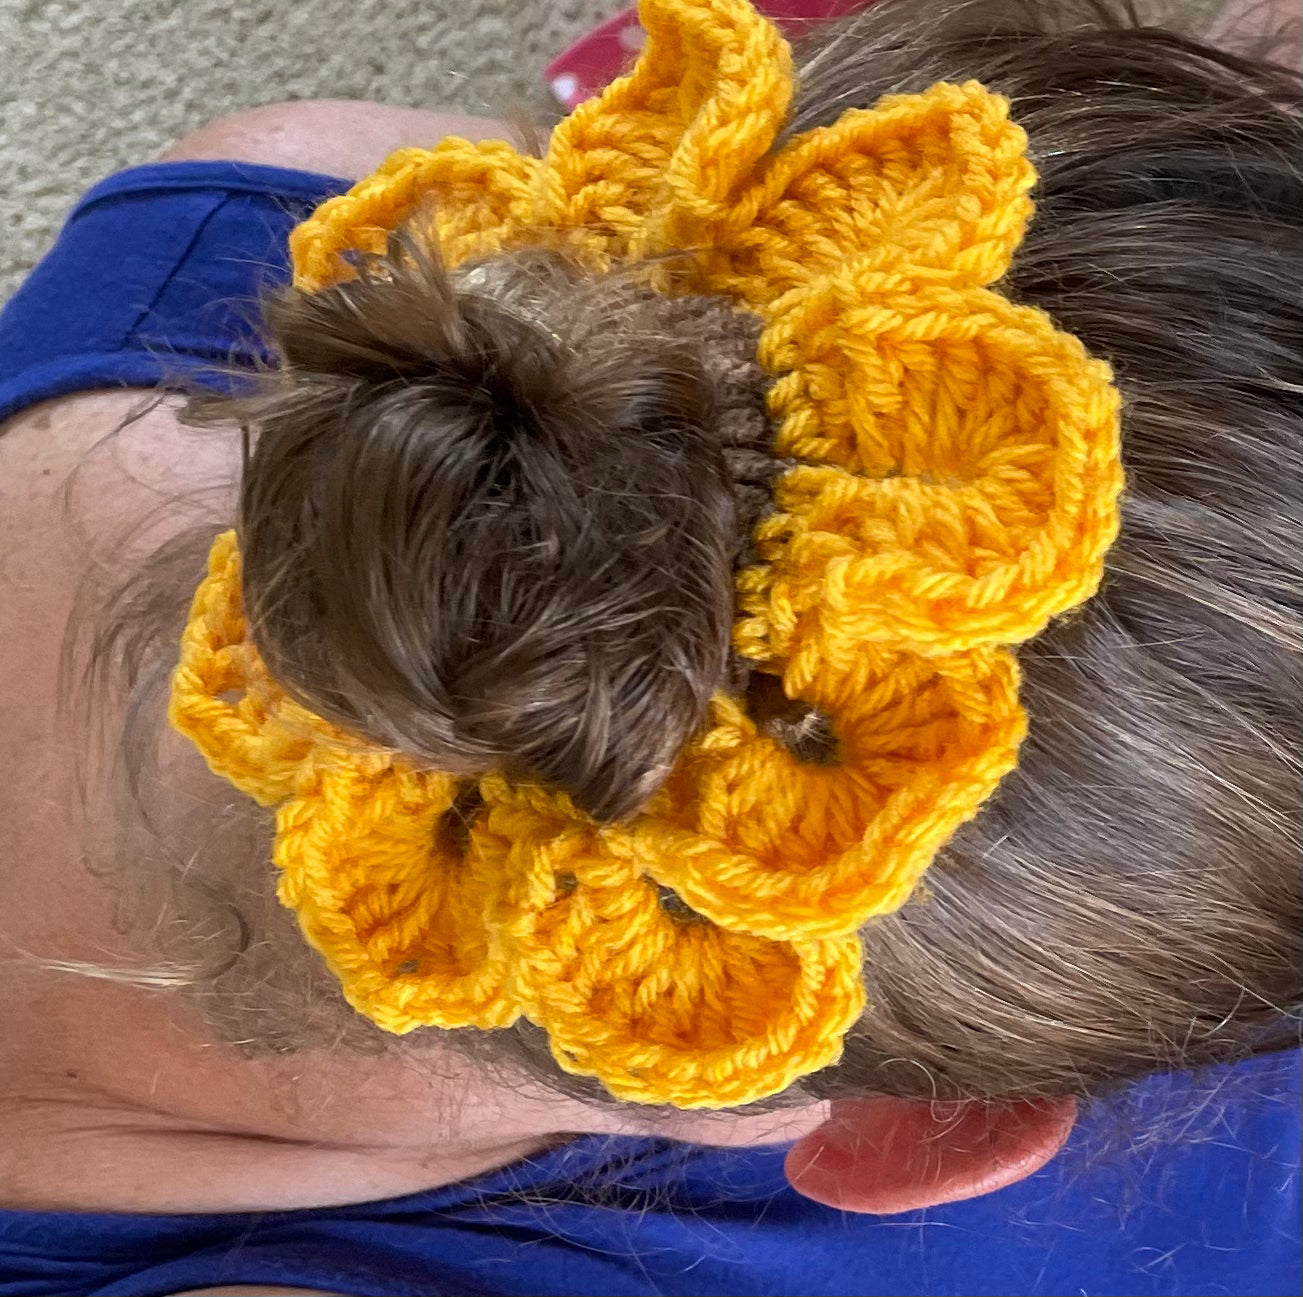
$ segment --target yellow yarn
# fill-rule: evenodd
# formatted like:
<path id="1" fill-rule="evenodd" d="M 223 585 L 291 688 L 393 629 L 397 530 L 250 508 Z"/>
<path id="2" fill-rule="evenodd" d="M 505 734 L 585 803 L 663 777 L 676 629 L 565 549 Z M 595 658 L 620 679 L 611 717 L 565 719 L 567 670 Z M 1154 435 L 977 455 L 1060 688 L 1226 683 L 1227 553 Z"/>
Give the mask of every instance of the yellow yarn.
<path id="1" fill-rule="evenodd" d="M 1005 100 L 973 82 L 891 97 L 776 148 L 792 95 L 790 52 L 776 30 L 741 0 L 642 0 L 648 42 L 635 70 L 560 124 L 542 161 L 523 157 L 501 141 L 405 150 L 303 223 L 290 238 L 298 287 L 313 292 L 351 274 L 350 254 L 380 252 L 400 224 L 422 225 L 449 264 L 519 246 L 561 245 L 596 270 L 690 248 L 689 268 L 658 261 L 651 277 L 660 290 L 722 293 L 761 317 L 778 453 L 804 461 L 781 478 L 755 536 L 759 561 L 739 574 L 735 647 L 829 717 L 839 749 L 836 765 L 804 764 L 754 724 L 740 699 L 723 694 L 648 809 L 626 824 L 599 827 L 560 792 L 491 775 L 477 781 L 482 804 L 460 841 L 450 829 L 454 799 L 470 784 L 367 746 L 292 703 L 270 678 L 246 634 L 235 533 L 218 537 L 183 640 L 170 714 L 219 774 L 276 811 L 281 893 L 359 1011 L 394 1033 L 425 1025 L 503 1027 L 522 1015 L 547 1030 L 558 1062 L 628 1100 L 710 1108 L 754 1101 L 835 1060 L 863 1005 L 859 927 L 902 905 L 937 852 L 1014 766 L 1026 726 L 1011 649 L 1095 592 L 1119 524 L 1119 399 L 1108 368 L 1043 315 L 993 292 L 1024 236 L 1036 177 Z"/>

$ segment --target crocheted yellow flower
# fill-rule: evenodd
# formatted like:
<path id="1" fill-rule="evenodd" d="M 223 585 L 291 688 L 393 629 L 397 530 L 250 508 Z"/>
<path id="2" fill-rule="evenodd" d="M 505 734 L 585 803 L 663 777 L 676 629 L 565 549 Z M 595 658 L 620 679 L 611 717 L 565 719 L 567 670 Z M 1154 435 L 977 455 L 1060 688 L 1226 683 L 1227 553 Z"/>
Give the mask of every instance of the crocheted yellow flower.
<path id="1" fill-rule="evenodd" d="M 692 1107 L 729 1106 L 769 1095 L 834 1060 L 863 1005 L 859 927 L 903 903 L 936 853 L 1013 767 L 1026 725 L 1011 648 L 1095 592 L 1119 523 L 1119 400 L 1108 368 L 1040 313 L 993 292 L 1023 237 L 1036 178 L 1006 101 L 972 82 L 891 98 L 778 146 L 793 88 L 788 47 L 743 0 L 643 0 L 646 48 L 634 71 L 560 124 L 540 161 L 498 142 L 403 150 L 348 193 L 326 203 L 291 236 L 297 285 L 311 292 L 352 274 L 350 253 L 382 252 L 396 227 L 423 220 L 447 264 L 540 242 L 562 246 L 596 270 L 687 250 L 691 267 L 657 261 L 648 274 L 660 290 L 720 293 L 760 317 L 778 454 L 802 461 L 774 487 L 774 508 L 755 530 L 757 562 L 739 574 L 735 647 L 831 721 L 837 752 L 833 764 L 806 764 L 754 724 L 742 700 L 721 693 L 664 787 L 630 823 L 599 827 L 555 789 L 431 773 L 349 737 L 285 698 L 247 640 L 234 533 L 218 538 L 196 599 L 173 686 L 172 718 L 219 773 L 276 811 L 281 894 L 357 1009 L 394 1033 L 424 1025 L 500 1027 L 523 1015 L 547 1031 L 560 1066 L 599 1079 L 619 1098 Z"/>

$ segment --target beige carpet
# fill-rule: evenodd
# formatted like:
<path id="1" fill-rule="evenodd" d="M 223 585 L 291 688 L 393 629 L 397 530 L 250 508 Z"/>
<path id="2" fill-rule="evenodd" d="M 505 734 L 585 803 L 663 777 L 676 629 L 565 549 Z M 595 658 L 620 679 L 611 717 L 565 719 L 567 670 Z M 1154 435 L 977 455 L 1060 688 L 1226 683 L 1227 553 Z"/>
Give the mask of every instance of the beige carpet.
<path id="1" fill-rule="evenodd" d="M 70 205 L 89 185 L 117 168 L 148 160 L 186 131 L 227 112 L 276 100 L 321 97 L 352 97 L 489 114 L 549 108 L 540 73 L 548 59 L 599 20 L 624 7 L 624 0 L 0 0 L 0 302 L 52 242 Z M 1219 0 L 1142 0 L 1193 27 L 1200 27 Z M 1265 0 L 1270 5 L 1292 5 L 1296 15 L 1299 0 Z M 1238 8 L 1264 0 L 1231 0 Z"/>
<path id="2" fill-rule="evenodd" d="M 540 73 L 549 59 L 595 23 L 624 7 L 624 0 L 0 0 L 0 302 L 50 245 L 69 207 L 88 186 L 116 169 L 148 160 L 183 133 L 232 110 L 278 100 L 323 97 L 359 98 L 493 115 L 520 109 L 542 113 L 550 106 Z"/>

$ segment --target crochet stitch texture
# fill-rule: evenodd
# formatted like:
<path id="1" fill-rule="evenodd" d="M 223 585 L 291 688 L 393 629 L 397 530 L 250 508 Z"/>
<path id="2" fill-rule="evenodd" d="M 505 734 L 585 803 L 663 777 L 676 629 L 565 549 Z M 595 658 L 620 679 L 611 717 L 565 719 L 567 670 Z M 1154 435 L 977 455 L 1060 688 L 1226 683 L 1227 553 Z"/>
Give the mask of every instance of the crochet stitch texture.
<path id="1" fill-rule="evenodd" d="M 345 734 L 289 699 L 268 674 L 247 634 L 235 533 L 218 537 L 181 646 L 170 717 L 219 774 L 276 812 L 280 893 L 358 1011 L 393 1033 L 428 1025 L 504 1027 L 522 1016 L 545 1029 L 560 1067 L 599 1079 L 619 1099 L 718 1108 L 766 1097 L 835 1060 L 863 1007 L 861 925 L 904 904 L 935 855 L 1014 767 L 1026 726 L 1013 647 L 1095 592 L 1119 524 L 1119 400 L 1109 368 L 1043 314 L 994 292 L 1024 236 L 1036 175 L 1006 101 L 975 82 L 890 97 L 777 147 L 794 89 L 789 49 L 744 0 L 642 0 L 648 42 L 635 70 L 561 123 L 541 161 L 499 142 L 404 150 L 297 228 L 290 240 L 298 287 L 312 292 L 351 275 L 350 254 L 383 252 L 391 231 L 416 221 L 449 266 L 521 246 L 562 246 L 594 270 L 658 259 L 648 273 L 660 291 L 719 294 L 760 317 L 777 454 L 802 461 L 775 481 L 773 507 L 754 530 L 756 561 L 738 574 L 735 649 L 830 719 L 839 754 L 835 764 L 805 764 L 755 723 L 741 698 L 720 692 L 667 782 L 635 819 L 603 827 L 578 811 L 563 792 L 490 774 L 477 782 L 435 772 Z M 477 785 L 483 804 L 460 836 L 450 828 L 467 785 Z"/>

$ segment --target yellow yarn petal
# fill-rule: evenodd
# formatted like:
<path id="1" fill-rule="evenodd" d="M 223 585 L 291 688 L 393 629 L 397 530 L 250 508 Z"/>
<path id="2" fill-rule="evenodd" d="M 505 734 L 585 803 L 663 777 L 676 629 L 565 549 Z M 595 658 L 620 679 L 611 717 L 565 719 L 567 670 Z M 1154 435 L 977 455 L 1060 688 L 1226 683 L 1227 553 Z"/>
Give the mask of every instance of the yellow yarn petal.
<path id="1" fill-rule="evenodd" d="M 835 124 L 797 136 L 757 170 L 757 178 L 696 242 L 705 245 L 703 286 L 710 291 L 729 292 L 770 318 L 781 296 L 793 288 L 817 294 L 821 276 L 843 272 L 849 260 L 865 260 L 883 279 L 872 287 L 943 281 L 957 286 L 991 284 L 1006 272 L 1033 210 L 1029 195 L 1037 176 L 1026 156 L 1026 133 L 1008 118 L 1008 102 L 974 81 L 960 85 L 939 83 L 921 94 L 888 96 L 871 109 L 849 109 Z"/>
<path id="2" fill-rule="evenodd" d="M 787 412 L 800 448 L 846 466 L 793 469 L 775 487 L 776 512 L 762 522 L 756 536 L 762 563 L 741 576 L 737 643 L 742 652 L 760 659 L 844 657 L 866 643 L 942 656 L 979 644 L 1020 643 L 1043 629 L 1049 620 L 1094 594 L 1119 526 L 1117 502 L 1123 485 L 1119 446 L 1119 397 L 1106 364 L 1091 359 L 1078 340 L 1057 330 L 1045 315 L 982 289 L 933 288 L 887 298 L 849 315 L 842 333 L 855 337 L 854 360 L 841 364 L 816 329 L 807 335 L 805 370 L 775 387 L 773 405 Z"/>
<path id="3" fill-rule="evenodd" d="M 574 111 L 555 130 L 538 182 L 534 220 L 539 226 L 581 231 L 580 246 L 599 265 L 616 256 L 637 258 L 696 244 L 704 224 L 726 211 L 782 127 L 791 95 L 790 52 L 773 25 L 759 20 L 745 0 L 679 0 L 673 4 L 652 0 L 640 10 L 648 40 L 634 71 Z"/>
<path id="4" fill-rule="evenodd" d="M 521 1012 L 513 990 L 509 955 L 493 919 L 505 882 L 477 846 L 472 825 L 470 849 L 462 853 L 441 822 L 451 809 L 459 781 L 450 775 L 415 772 L 379 754 L 366 761 L 354 760 L 319 773 L 314 787 L 284 805 L 278 813 L 275 861 L 282 871 L 280 899 L 297 914 L 306 939 L 324 955 L 351 1005 L 389 1032 L 404 1033 L 420 1026 L 509 1026 Z"/>
<path id="5" fill-rule="evenodd" d="M 780 942 L 736 932 L 666 908 L 656 889 L 631 860 L 626 833 L 569 821 L 531 789 L 494 799 L 489 831 L 500 833 L 499 850 L 518 891 L 504 915 L 504 928 L 516 949 L 517 971 L 527 1016 L 547 1031 L 557 1063 L 568 1072 L 599 1078 L 614 1096 L 631 1101 L 699 1108 L 729 1107 L 778 1093 L 799 1077 L 837 1060 L 843 1036 L 862 1011 L 864 1000 L 858 938 Z"/>
<path id="6" fill-rule="evenodd" d="M 295 287 L 314 292 L 352 276 L 348 254 L 379 254 L 385 251 L 390 235 L 429 208 L 434 218 L 433 235 L 447 265 L 501 250 L 512 232 L 528 219 L 530 192 L 539 164 L 500 140 L 475 144 L 452 136 L 431 149 L 407 148 L 394 153 L 376 173 L 357 182 L 347 193 L 330 198 L 292 232 L 289 240 Z"/>
<path id="7" fill-rule="evenodd" d="M 838 751 L 827 765 L 803 761 L 758 727 L 737 700 L 721 696 L 713 700 L 711 726 L 685 753 L 654 811 L 633 824 L 634 858 L 653 878 L 672 888 L 693 908 L 727 927 L 789 941 L 851 934 L 871 917 L 895 910 L 907 899 L 932 857 L 977 810 L 1015 763 L 1027 722 L 1017 697 L 1018 671 L 1012 656 L 1002 650 L 981 650 L 938 660 L 872 648 L 859 652 L 844 666 L 826 660 L 804 680 L 789 666 L 785 691 L 827 715 Z"/>
<path id="8" fill-rule="evenodd" d="M 196 590 L 173 678 L 169 708 L 170 724 L 194 743 L 212 770 L 266 807 L 277 804 L 295 791 L 323 749 L 346 750 L 353 742 L 337 728 L 288 699 L 270 677 L 247 633 L 241 589 L 241 563 L 234 530 L 217 536 L 209 553 L 208 574 Z"/>

